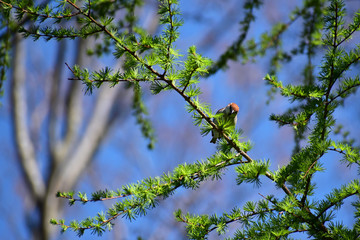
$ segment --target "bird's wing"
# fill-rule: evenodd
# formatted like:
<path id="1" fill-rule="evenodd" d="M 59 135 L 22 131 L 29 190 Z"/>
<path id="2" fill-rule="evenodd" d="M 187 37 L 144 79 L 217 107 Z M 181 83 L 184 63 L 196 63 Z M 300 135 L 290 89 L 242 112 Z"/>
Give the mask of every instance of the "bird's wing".
<path id="1" fill-rule="evenodd" d="M 226 107 L 219 109 L 216 113 L 216 114 L 223 113 L 224 112 Z"/>

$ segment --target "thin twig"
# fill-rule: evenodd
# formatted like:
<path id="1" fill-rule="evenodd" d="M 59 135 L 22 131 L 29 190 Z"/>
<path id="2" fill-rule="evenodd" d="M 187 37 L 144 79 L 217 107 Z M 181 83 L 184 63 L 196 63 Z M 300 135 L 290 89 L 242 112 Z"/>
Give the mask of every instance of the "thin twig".
<path id="1" fill-rule="evenodd" d="M 38 14 L 40 13 L 30 11 L 23 8 L 20 8 L 16 6 L 9 3 L 5 2 L 2 0 L 0 0 L 0 4 L 1 3 L 11 8 L 13 8 L 24 13 L 26 13 L 32 15 L 49 19 L 61 19 L 70 18 L 78 15 L 82 13 L 80 12 L 78 12 L 67 15 L 63 15 L 59 16 L 52 15 Z"/>

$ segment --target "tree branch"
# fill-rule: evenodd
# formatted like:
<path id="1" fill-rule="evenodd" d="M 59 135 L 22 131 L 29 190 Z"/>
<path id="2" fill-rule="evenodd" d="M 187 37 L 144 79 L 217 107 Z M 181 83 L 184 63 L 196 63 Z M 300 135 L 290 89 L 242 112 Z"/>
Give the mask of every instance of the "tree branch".
<path id="1" fill-rule="evenodd" d="M 245 152 L 231 139 L 228 136 L 218 129 L 217 125 L 212 121 L 210 117 L 203 112 L 198 107 L 191 99 L 191 98 L 184 94 L 183 91 L 178 88 L 173 81 L 166 79 L 164 74 L 161 74 L 152 68 L 152 66 L 142 62 L 140 58 L 136 53 L 137 52 L 132 51 L 127 47 L 118 41 L 118 38 L 114 35 L 103 25 L 98 22 L 91 16 L 83 12 L 80 7 L 79 7 L 74 3 L 69 0 L 66 1 L 85 16 L 87 17 L 94 23 L 98 26 L 110 37 L 118 43 L 131 55 L 139 62 L 143 63 L 146 68 L 148 69 L 161 80 L 165 82 L 173 89 L 183 97 L 185 101 L 189 103 L 202 117 L 204 119 L 215 129 L 222 133 L 225 140 L 239 153 L 249 162 L 253 161 L 249 155 Z M 282 187 L 284 192 L 288 195 L 293 195 L 284 183 Z M 270 179 L 274 180 L 273 176 L 267 171 L 265 175 Z"/>
<path id="2" fill-rule="evenodd" d="M 63 105 L 61 100 L 60 93 L 60 88 L 61 84 L 60 83 L 63 71 L 62 64 L 65 58 L 66 43 L 65 41 L 61 41 L 58 46 L 57 57 L 54 67 L 53 82 L 52 80 L 51 85 L 49 103 L 49 123 L 48 127 L 49 147 L 49 151 L 51 154 L 51 160 L 52 168 L 55 168 L 61 158 L 59 157 L 56 149 L 58 141 L 57 136 L 57 130 L 58 116 L 60 109 L 61 104 Z M 50 171 L 53 172 L 53 170 Z"/>
<path id="3" fill-rule="evenodd" d="M 14 55 L 12 64 L 13 68 L 11 93 L 13 106 L 12 110 L 12 114 L 14 125 L 14 133 L 16 142 L 16 146 L 19 156 L 20 163 L 27 182 L 30 186 L 31 192 L 36 200 L 36 201 L 40 201 L 43 197 L 45 193 L 45 184 L 41 174 L 39 166 L 37 162 L 33 143 L 30 137 L 27 121 L 28 117 L 27 112 L 25 85 L 25 73 L 24 64 L 25 57 L 24 55 L 25 51 L 23 47 L 23 42 L 20 34 L 16 33 L 14 36 Z"/>

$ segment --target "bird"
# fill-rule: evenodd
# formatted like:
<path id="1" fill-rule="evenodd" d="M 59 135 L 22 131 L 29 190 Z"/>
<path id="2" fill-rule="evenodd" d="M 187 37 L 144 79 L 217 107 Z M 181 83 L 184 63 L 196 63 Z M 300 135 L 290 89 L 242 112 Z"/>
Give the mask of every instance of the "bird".
<path id="1" fill-rule="evenodd" d="M 232 126 L 235 127 L 237 120 L 237 116 L 239 109 L 238 105 L 234 103 L 231 103 L 226 106 L 226 107 L 219 109 L 216 113 L 216 115 L 221 114 L 223 115 L 217 118 L 213 118 L 213 122 L 217 125 L 218 125 L 218 118 L 222 118 L 223 121 L 226 122 L 231 119 L 233 119 Z M 221 137 L 219 131 L 218 131 L 214 129 L 212 131 L 212 138 L 210 142 L 215 144 L 217 139 Z"/>

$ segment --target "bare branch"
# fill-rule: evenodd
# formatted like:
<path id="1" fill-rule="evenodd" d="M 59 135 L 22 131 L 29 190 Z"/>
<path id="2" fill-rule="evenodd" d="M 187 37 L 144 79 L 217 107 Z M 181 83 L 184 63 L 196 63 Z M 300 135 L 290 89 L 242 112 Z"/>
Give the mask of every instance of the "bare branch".
<path id="1" fill-rule="evenodd" d="M 53 165 L 60 159 L 55 156 L 57 138 L 56 134 L 57 130 L 57 120 L 60 109 L 61 103 L 62 103 L 60 95 L 60 83 L 63 71 L 62 64 L 65 58 L 66 43 L 65 41 L 61 41 L 58 46 L 57 57 L 54 67 L 53 81 L 51 82 L 51 86 L 49 102 L 49 127 L 48 131 L 49 141 L 49 149 L 53 159 Z"/>
<path id="2" fill-rule="evenodd" d="M 25 87 L 24 53 L 25 53 L 23 42 L 19 34 L 14 34 L 14 54 L 12 66 L 13 66 L 12 82 L 12 86 L 11 90 L 13 107 L 12 110 L 12 115 L 14 123 L 14 127 L 16 142 L 16 146 L 19 156 L 20 163 L 25 175 L 28 184 L 30 185 L 31 191 L 34 195 L 35 199 L 38 201 L 44 196 L 45 190 L 45 184 L 43 179 L 37 162 L 33 143 L 30 137 L 27 121 L 27 111 Z"/>
<path id="3" fill-rule="evenodd" d="M 63 162 L 69 155 L 73 145 L 78 137 L 78 130 L 80 127 L 82 119 L 82 101 L 83 95 L 81 92 L 81 83 L 77 82 L 71 82 L 65 97 L 65 114 L 66 118 L 65 120 L 66 130 L 64 138 L 57 142 L 56 152 L 57 162 Z M 75 62 L 80 65 L 84 65 L 86 60 L 86 52 L 87 44 L 88 40 L 79 39 L 77 49 L 76 58 Z"/>

